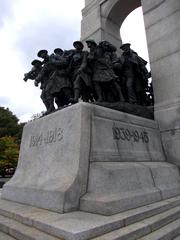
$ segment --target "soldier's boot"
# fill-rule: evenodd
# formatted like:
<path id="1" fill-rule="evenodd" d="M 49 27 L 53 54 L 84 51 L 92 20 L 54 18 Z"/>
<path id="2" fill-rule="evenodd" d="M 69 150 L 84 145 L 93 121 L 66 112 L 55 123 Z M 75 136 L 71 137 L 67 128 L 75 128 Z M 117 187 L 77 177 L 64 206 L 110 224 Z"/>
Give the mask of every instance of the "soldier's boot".
<path id="1" fill-rule="evenodd" d="M 48 111 L 49 107 L 49 102 L 47 100 L 43 100 L 43 102 L 46 108 L 46 111 Z"/>
<path id="2" fill-rule="evenodd" d="M 121 102 L 125 102 L 125 99 L 122 93 L 120 85 L 116 82 L 114 84 L 116 89 L 117 89 L 118 94 L 119 98 L 119 99 Z"/>
<path id="3" fill-rule="evenodd" d="M 103 95 L 101 85 L 100 87 L 99 83 L 95 83 L 94 88 L 95 86 L 95 90 L 97 97 L 97 102 L 103 102 Z"/>
<path id="4" fill-rule="evenodd" d="M 75 90 L 74 88 L 74 98 L 70 98 L 70 100 L 68 100 L 72 103 L 77 103 L 80 96 L 80 89 L 76 88 Z"/>
<path id="5" fill-rule="evenodd" d="M 47 109 L 46 113 L 45 111 L 45 115 L 46 115 L 53 112 L 54 110 L 55 112 L 54 101 L 53 103 L 53 98 L 48 98 L 44 103 Z"/>

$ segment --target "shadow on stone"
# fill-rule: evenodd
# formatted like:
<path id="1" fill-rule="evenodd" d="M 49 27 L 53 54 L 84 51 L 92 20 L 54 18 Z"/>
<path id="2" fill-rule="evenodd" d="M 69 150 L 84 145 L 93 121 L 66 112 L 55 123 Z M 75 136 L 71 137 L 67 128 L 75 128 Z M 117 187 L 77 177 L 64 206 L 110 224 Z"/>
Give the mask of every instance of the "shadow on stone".
<path id="1" fill-rule="evenodd" d="M 109 108 L 123 112 L 131 114 L 142 117 L 154 120 L 154 109 L 155 108 L 151 107 L 142 106 L 134 104 L 130 104 L 126 102 L 115 102 L 111 103 L 107 102 L 97 102 L 94 104 L 101 106 Z"/>

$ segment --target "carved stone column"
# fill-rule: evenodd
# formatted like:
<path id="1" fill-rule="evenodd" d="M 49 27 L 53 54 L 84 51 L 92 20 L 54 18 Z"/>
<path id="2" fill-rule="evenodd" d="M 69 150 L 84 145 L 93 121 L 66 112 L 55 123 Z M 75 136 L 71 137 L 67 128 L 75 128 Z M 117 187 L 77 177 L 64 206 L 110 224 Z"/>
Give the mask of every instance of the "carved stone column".
<path id="1" fill-rule="evenodd" d="M 168 1 L 162 0 L 142 0 L 145 23 L 148 45 L 152 74 L 155 97 L 155 118 L 158 120 L 162 136 L 164 148 L 167 156 L 168 161 L 172 162 L 180 166 L 180 0 L 174 0 Z"/>

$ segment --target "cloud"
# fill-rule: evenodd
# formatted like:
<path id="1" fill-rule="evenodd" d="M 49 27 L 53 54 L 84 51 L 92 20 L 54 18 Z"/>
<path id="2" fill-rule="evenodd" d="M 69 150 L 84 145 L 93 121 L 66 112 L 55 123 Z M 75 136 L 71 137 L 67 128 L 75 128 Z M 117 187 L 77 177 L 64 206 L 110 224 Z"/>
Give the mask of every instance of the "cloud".
<path id="1" fill-rule="evenodd" d="M 37 51 L 44 48 L 52 52 L 54 48 L 59 47 L 66 49 L 72 48 L 73 41 L 80 38 L 80 32 L 81 10 L 84 4 L 84 0 L 75 0 L 77 1 L 68 0 L 64 1 L 60 0 L 12 0 L 1 0 L 2 5 L 0 11 L 1 16 L 0 21 L 0 45 L 1 59 L 0 57 L 1 73 L 0 104 L 10 108 L 19 118 L 24 120 L 35 113 L 38 113 L 45 110 L 45 108 L 40 98 L 41 90 L 33 86 L 33 81 L 29 81 L 26 83 L 22 80 L 24 72 L 30 71 L 32 59 L 36 58 Z"/>
<path id="2" fill-rule="evenodd" d="M 0 106 L 8 106 L 9 102 L 9 98 L 8 97 L 0 96 Z"/>
<path id="3" fill-rule="evenodd" d="M 46 49 L 51 53 L 55 48 L 60 47 L 63 49 L 68 49 L 72 48 L 73 41 L 79 39 L 80 33 L 80 27 L 75 28 L 74 29 L 70 23 L 69 25 L 64 22 L 57 21 L 57 19 L 46 19 L 42 22 L 34 23 L 29 23 L 21 29 L 20 33 L 17 37 L 14 43 L 15 47 L 16 45 L 16 50 L 19 51 L 20 57 L 22 62 L 31 62 L 32 59 L 37 58 L 36 53 L 41 49 Z"/>
<path id="4" fill-rule="evenodd" d="M 14 17 L 13 12 L 14 1 L 12 0 L 1 0 L 0 11 L 0 30 L 8 20 L 9 19 Z"/>

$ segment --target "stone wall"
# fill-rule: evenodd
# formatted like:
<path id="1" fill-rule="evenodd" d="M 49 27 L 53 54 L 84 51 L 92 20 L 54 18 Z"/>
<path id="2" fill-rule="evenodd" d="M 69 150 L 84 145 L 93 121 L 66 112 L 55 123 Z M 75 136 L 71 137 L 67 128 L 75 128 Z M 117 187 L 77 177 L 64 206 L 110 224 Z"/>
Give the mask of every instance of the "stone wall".
<path id="1" fill-rule="evenodd" d="M 145 22 L 148 45 L 154 89 L 155 97 L 155 118 L 158 120 L 167 157 L 168 161 L 172 162 L 180 166 L 180 67 L 180 24 L 180 0 L 174 0 L 170 1 L 160 0 L 155 1 L 151 0 L 142 0 L 143 9 Z"/>

